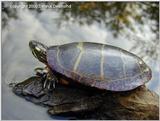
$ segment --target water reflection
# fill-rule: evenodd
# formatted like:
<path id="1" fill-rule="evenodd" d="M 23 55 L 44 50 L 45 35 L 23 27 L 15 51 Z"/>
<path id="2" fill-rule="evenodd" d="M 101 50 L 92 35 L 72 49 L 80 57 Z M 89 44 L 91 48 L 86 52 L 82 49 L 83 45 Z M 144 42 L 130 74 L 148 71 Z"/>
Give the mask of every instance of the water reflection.
<path id="1" fill-rule="evenodd" d="M 103 23 L 93 22 L 89 24 L 83 24 L 83 26 L 77 22 L 81 17 L 86 16 L 91 13 L 85 13 L 83 12 L 96 6 L 95 4 L 83 4 L 79 5 L 79 3 L 70 3 L 75 9 L 66 9 L 69 11 L 59 11 L 54 9 L 50 9 L 42 10 L 37 13 L 36 11 L 27 9 L 8 9 L 8 12 L 4 12 L 2 16 L 2 20 L 8 21 L 6 22 L 2 21 L 3 26 L 2 31 L 2 113 L 2 119 L 29 119 L 30 114 L 34 114 L 34 116 L 30 118 L 35 119 L 51 119 L 41 107 L 34 106 L 30 103 L 26 103 L 23 99 L 20 99 L 14 95 L 12 93 L 7 84 L 11 82 L 19 82 L 33 75 L 33 71 L 34 67 L 45 66 L 32 56 L 32 54 L 29 49 L 28 44 L 30 40 L 37 40 L 48 45 L 54 45 L 68 43 L 78 41 L 88 41 L 93 42 L 104 43 L 120 47 L 129 50 L 136 45 L 137 41 L 131 41 L 127 38 L 133 39 L 133 35 L 140 37 L 140 39 L 145 40 L 145 44 L 141 43 L 135 47 L 137 48 L 132 50 L 133 53 L 137 53 L 141 52 L 141 48 L 151 47 L 152 50 L 155 45 L 156 50 L 152 52 L 158 53 L 157 48 L 159 44 L 159 40 L 155 41 L 157 36 L 150 28 L 152 26 L 157 24 L 149 24 L 146 22 L 142 24 L 137 23 L 133 20 L 135 31 L 131 31 L 131 29 L 127 28 L 120 32 L 119 36 L 115 37 L 111 28 L 107 28 L 106 24 Z M 151 59 L 146 59 L 147 63 L 151 66 L 153 73 L 153 77 L 151 81 L 147 84 L 150 89 L 158 93 L 158 82 L 160 79 L 159 75 L 160 69 L 160 65 L 158 61 L 152 59 L 156 59 L 149 56 Z M 61 26 L 57 26 L 57 21 L 60 21 L 59 17 L 64 17 L 69 14 L 74 15 L 68 18 L 76 20 L 75 21 L 63 19 Z M 102 3 L 97 6 L 102 5 L 106 10 L 106 5 L 113 5 L 111 4 Z M 78 12 L 78 14 L 75 5 L 80 7 L 82 14 Z M 107 20 L 109 19 L 99 17 L 100 20 Z M 144 49 L 143 53 L 146 51 L 143 55 L 148 55 L 146 50 Z M 15 10 L 15 15 L 10 11 L 14 12 L 12 11 Z M 17 112 L 12 110 L 16 108 Z M 102 8 L 101 15 L 104 11 Z M 97 16 L 99 14 L 93 13 Z M 89 5 L 91 7 L 85 7 Z M 89 20 L 95 20 L 90 18 Z M 128 34 L 132 36 L 128 37 Z M 142 44 L 144 46 L 138 46 Z M 40 111 L 34 111 L 38 109 Z M 17 115 L 20 113 L 21 111 L 21 115 Z M 3 3 L 8 3 L 7 1 Z M 40 115 L 43 113 L 45 115 Z M 61 16 L 63 12 L 63 16 Z M 15 17 L 11 17 L 14 15 Z M 6 14 L 9 13 L 10 15 Z"/>

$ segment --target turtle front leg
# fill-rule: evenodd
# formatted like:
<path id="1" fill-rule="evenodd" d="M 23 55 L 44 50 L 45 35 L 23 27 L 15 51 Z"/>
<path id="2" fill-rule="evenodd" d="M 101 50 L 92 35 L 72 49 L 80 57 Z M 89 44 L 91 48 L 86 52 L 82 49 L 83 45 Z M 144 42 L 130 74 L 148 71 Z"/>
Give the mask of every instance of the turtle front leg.
<path id="1" fill-rule="evenodd" d="M 58 79 L 57 78 L 52 72 L 49 68 L 45 67 L 47 68 L 37 68 L 35 69 L 36 75 L 42 77 L 43 87 L 43 88 L 48 90 L 51 91 L 54 89 L 55 89 L 56 83 L 58 83 Z"/>
<path id="2" fill-rule="evenodd" d="M 55 90 L 56 84 L 57 82 L 58 84 L 58 79 L 56 77 L 53 73 L 48 72 L 46 75 L 46 77 L 44 81 L 43 88 L 47 88 L 45 89 L 52 91 L 54 88 Z"/>

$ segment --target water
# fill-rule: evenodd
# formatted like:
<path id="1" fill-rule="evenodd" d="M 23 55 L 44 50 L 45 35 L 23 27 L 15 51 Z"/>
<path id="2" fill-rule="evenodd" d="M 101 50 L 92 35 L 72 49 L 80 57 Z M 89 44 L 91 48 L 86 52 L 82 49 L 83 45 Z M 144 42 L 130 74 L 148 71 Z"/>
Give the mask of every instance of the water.
<path id="1" fill-rule="evenodd" d="M 13 20 L 15 19 L 9 19 L 8 24 L 6 28 L 2 30 L 2 119 L 12 119 L 16 120 L 20 119 L 35 120 L 45 120 L 56 119 L 59 117 L 50 117 L 46 112 L 47 108 L 41 107 L 28 102 L 21 98 L 14 95 L 11 90 L 8 86 L 9 83 L 14 82 L 20 82 L 26 79 L 34 74 L 33 69 L 34 71 L 34 67 L 45 66 L 32 56 L 32 54 L 29 49 L 28 44 L 30 40 L 37 40 L 48 45 L 56 45 L 73 42 L 78 41 L 87 41 L 94 42 L 105 43 L 120 47 L 125 49 L 129 49 L 129 48 L 132 43 L 128 41 L 122 36 L 118 38 L 113 38 L 112 33 L 103 26 L 99 26 L 98 24 L 79 26 L 81 25 L 71 23 L 69 24 L 65 24 L 61 28 L 57 27 L 56 23 L 54 21 L 59 14 L 53 11 L 47 10 L 43 12 L 37 16 L 36 13 L 28 11 L 27 9 L 23 9 L 18 11 L 19 19 Z M 160 64 L 157 62 L 149 62 L 152 69 L 154 77 L 147 85 L 150 89 L 158 93 L 158 82 L 160 79 L 159 75 L 160 69 Z"/>

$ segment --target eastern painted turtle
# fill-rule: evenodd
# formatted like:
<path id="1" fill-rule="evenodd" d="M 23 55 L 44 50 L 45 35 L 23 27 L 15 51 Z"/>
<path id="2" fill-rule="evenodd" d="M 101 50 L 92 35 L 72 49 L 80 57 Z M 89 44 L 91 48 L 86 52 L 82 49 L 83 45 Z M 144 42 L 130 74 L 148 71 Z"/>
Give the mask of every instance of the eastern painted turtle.
<path id="1" fill-rule="evenodd" d="M 29 44 L 31 50 L 34 56 L 40 61 L 46 65 L 46 70 L 45 74 L 41 73 L 44 77 L 44 87 L 50 89 L 55 88 L 55 83 L 59 81 L 56 76 L 57 73 L 61 74 L 68 78 L 70 78 L 76 82 L 80 83 L 87 86 L 94 87 L 100 89 L 115 91 L 126 91 L 131 90 L 137 87 L 142 85 L 150 80 L 152 76 L 151 70 L 143 60 L 139 57 L 127 51 L 120 48 L 104 44 L 93 43 L 89 42 L 76 42 L 62 45 L 54 46 L 47 47 L 47 46 L 39 42 L 35 41 L 30 41 Z M 37 69 L 38 73 L 41 69 Z"/>

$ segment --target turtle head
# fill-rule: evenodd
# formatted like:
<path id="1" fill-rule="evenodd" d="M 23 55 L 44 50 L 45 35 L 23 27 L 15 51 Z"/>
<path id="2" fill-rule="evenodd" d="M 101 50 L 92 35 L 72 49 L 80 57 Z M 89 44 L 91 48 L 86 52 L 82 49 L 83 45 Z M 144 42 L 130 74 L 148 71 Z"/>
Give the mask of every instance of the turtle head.
<path id="1" fill-rule="evenodd" d="M 41 43 L 33 40 L 29 42 L 29 46 L 33 54 L 37 59 L 43 63 L 47 64 L 45 63 L 47 63 L 46 52 L 46 51 L 48 47 Z"/>

